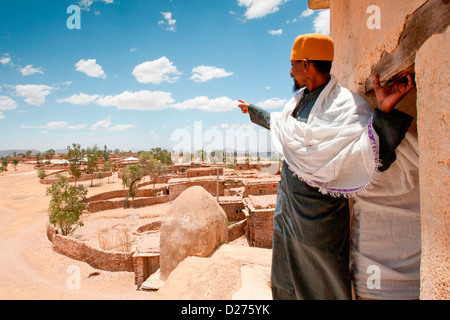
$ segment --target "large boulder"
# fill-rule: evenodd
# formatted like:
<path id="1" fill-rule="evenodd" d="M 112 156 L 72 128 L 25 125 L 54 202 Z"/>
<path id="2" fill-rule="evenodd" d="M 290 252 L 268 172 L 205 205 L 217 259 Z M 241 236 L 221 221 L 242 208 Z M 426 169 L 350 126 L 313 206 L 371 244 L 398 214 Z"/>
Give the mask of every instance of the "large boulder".
<path id="1" fill-rule="evenodd" d="M 178 264 L 188 256 L 207 257 L 223 244 L 228 242 L 228 234 L 227 217 L 224 211 L 216 201 L 214 197 L 203 188 L 198 186 L 194 186 L 186 190 L 181 194 L 177 198 L 169 209 L 166 215 L 166 219 L 161 228 L 160 241 L 160 279 L 165 281 Z"/>

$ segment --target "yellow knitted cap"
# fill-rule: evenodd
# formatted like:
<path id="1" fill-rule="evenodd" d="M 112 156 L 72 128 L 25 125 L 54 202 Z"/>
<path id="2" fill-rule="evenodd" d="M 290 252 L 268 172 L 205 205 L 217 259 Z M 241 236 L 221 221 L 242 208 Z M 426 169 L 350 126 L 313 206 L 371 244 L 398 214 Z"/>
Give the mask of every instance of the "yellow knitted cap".
<path id="1" fill-rule="evenodd" d="M 301 60 L 305 59 L 308 60 L 312 60 L 333 61 L 334 57 L 334 43 L 331 37 L 324 34 L 313 33 L 311 34 L 306 34 L 298 36 L 295 41 L 293 47 L 291 54 L 291 61 Z"/>

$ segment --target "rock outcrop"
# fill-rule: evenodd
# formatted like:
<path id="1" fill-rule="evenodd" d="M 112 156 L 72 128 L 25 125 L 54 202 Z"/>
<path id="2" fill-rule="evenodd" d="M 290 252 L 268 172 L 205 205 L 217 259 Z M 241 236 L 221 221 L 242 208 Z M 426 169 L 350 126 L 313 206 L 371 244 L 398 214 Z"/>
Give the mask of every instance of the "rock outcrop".
<path id="1" fill-rule="evenodd" d="M 164 282 L 181 261 L 190 256 L 203 257 L 210 256 L 219 246 L 228 242 L 228 238 L 227 217 L 224 211 L 216 201 L 215 198 L 202 187 L 191 187 L 180 194 L 169 209 L 166 215 L 166 221 L 162 224 L 160 240 L 160 277 Z"/>

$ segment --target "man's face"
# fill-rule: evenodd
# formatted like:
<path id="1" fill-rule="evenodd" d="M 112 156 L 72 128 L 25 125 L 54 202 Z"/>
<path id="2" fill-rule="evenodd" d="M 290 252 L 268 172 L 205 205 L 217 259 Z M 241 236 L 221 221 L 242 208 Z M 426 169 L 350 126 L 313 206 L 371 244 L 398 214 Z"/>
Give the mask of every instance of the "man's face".
<path id="1" fill-rule="evenodd" d="M 291 66 L 290 75 L 293 79 L 294 83 L 294 91 L 296 91 L 305 86 L 306 86 L 305 77 L 306 75 L 305 70 L 305 66 L 306 62 L 302 60 L 303 61 L 291 61 Z"/>

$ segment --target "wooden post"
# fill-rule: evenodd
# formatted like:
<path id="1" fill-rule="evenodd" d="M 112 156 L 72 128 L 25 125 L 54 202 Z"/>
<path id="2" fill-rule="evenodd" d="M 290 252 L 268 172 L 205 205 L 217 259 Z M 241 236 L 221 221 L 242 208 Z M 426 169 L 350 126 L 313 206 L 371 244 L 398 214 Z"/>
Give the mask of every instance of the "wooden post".
<path id="1" fill-rule="evenodd" d="M 219 168 L 217 168 L 217 201 L 219 204 Z"/>
<path id="2" fill-rule="evenodd" d="M 414 65 L 416 53 L 427 39 L 431 37 L 433 34 L 443 32 L 450 23 L 450 0 L 429 0 L 416 10 L 407 20 L 403 31 L 399 38 L 399 43 L 396 49 L 389 54 L 385 52 L 378 63 L 374 67 L 371 75 L 366 81 L 366 94 L 374 89 L 373 84 L 374 75 L 378 75 L 382 86 L 391 84 L 405 78 L 407 74 L 414 73 Z"/>

